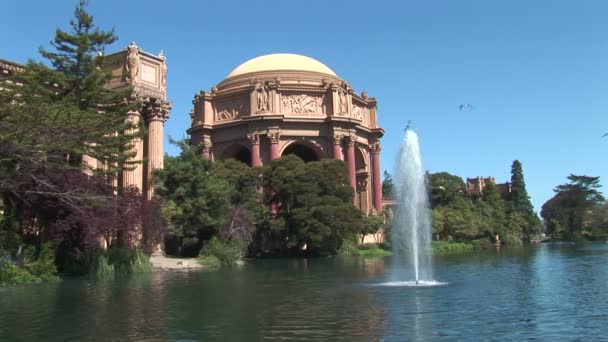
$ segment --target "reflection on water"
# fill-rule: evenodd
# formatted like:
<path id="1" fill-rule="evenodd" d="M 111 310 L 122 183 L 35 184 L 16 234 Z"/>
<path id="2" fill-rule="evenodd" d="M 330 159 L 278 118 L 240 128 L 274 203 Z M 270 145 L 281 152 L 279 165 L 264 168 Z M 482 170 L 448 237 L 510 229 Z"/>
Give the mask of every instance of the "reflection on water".
<path id="1" fill-rule="evenodd" d="M 58 284 L 32 285 L 0 289 L 0 341 L 26 340 L 119 340 L 292 341 L 352 341 L 505 340 L 518 341 L 523 339 L 562 340 L 567 339 L 596 340 L 605 338 L 605 331 L 608 276 L 608 245 L 544 245 L 527 248 L 493 250 L 483 253 L 439 257 L 435 259 L 436 278 L 448 283 L 444 286 L 427 287 L 377 286 L 399 280 L 399 271 L 389 258 L 335 258 L 300 260 L 254 260 L 241 269 L 189 273 L 173 272 L 155 273 L 107 282 L 92 282 L 84 278 L 67 279 Z"/>

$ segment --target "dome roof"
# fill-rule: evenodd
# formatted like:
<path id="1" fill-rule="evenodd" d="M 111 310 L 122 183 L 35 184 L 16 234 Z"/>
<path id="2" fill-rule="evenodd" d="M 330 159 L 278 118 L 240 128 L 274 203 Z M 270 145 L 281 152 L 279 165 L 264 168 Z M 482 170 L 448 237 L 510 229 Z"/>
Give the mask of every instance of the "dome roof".
<path id="1" fill-rule="evenodd" d="M 254 72 L 267 71 L 289 70 L 308 71 L 322 73 L 338 77 L 331 69 L 322 63 L 312 58 L 295 54 L 270 54 L 251 59 L 243 63 L 233 70 L 227 77 L 228 78 L 240 75 Z"/>

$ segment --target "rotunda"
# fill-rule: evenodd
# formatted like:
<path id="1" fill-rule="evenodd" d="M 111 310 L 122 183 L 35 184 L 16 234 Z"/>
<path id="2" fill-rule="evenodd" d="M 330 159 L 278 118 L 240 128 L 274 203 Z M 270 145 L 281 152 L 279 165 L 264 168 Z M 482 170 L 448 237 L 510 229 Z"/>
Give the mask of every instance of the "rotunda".
<path id="1" fill-rule="evenodd" d="M 355 205 L 365 212 L 382 212 L 380 157 L 380 139 L 385 131 L 377 125 L 377 103 L 375 98 L 368 97 L 366 93 L 356 94 L 350 85 L 324 64 L 309 57 L 293 54 L 271 54 L 252 59 L 238 66 L 221 82 L 209 92 L 202 91 L 194 96 L 190 130 L 191 144 L 200 146 L 203 157 L 218 160 L 234 158 L 255 167 L 259 167 L 285 155 L 294 154 L 308 162 L 326 158 L 345 160 L 348 165 L 350 182 L 355 190 Z"/>

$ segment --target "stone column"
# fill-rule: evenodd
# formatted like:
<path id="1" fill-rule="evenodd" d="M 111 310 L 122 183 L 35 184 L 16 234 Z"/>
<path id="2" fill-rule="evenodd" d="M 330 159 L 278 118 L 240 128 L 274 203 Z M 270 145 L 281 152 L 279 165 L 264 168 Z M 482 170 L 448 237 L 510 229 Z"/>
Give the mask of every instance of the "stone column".
<path id="1" fill-rule="evenodd" d="M 382 211 L 382 185 L 380 171 L 380 156 L 379 156 L 381 148 L 379 143 L 377 142 L 371 145 L 372 172 L 372 180 L 373 200 L 374 208 L 377 214 L 380 214 Z"/>
<path id="2" fill-rule="evenodd" d="M 342 140 L 342 136 L 338 135 L 334 135 L 332 138 L 333 150 L 333 158 L 337 160 L 343 160 L 343 157 L 341 144 Z"/>
<path id="3" fill-rule="evenodd" d="M 355 151 L 356 137 L 350 136 L 347 145 L 347 159 L 350 183 L 354 190 L 356 194 L 357 189 L 356 178 L 356 172 Z M 356 205 L 356 195 L 354 197 L 354 202 Z"/>
<path id="4" fill-rule="evenodd" d="M 143 159 L 143 143 L 142 139 L 138 137 L 133 139 L 131 148 L 126 153 L 134 153 L 134 155 L 128 159 L 125 165 L 124 165 L 126 169 L 122 171 L 122 176 L 121 187 L 124 188 L 133 187 L 137 188 L 139 192 L 143 191 L 143 166 L 141 163 Z M 126 121 L 134 125 L 134 127 L 126 131 L 125 134 L 130 135 L 138 133 L 138 128 L 141 118 L 141 114 L 137 111 L 128 111 Z"/>
<path id="5" fill-rule="evenodd" d="M 148 141 L 147 182 L 146 186 L 147 190 L 147 199 L 151 199 L 153 195 L 152 176 L 152 171 L 155 169 L 163 169 L 163 163 L 164 154 L 163 143 L 163 139 L 164 123 L 169 116 L 169 103 L 156 99 L 151 99 L 148 105 L 146 116 L 148 124 Z"/>
<path id="6" fill-rule="evenodd" d="M 202 152 L 202 157 L 205 159 L 210 159 L 211 157 L 211 153 L 212 143 L 208 141 L 204 141 L 203 143 Z"/>
<path id="7" fill-rule="evenodd" d="M 270 141 L 270 159 L 273 160 L 277 159 L 280 157 L 279 150 L 279 145 L 280 133 L 278 132 L 272 132 L 267 134 Z"/>
<path id="8" fill-rule="evenodd" d="M 250 142 L 251 146 L 251 163 L 252 167 L 260 167 L 262 166 L 262 162 L 260 152 L 260 143 L 259 134 L 255 133 L 251 134 L 248 134 L 248 138 Z"/>

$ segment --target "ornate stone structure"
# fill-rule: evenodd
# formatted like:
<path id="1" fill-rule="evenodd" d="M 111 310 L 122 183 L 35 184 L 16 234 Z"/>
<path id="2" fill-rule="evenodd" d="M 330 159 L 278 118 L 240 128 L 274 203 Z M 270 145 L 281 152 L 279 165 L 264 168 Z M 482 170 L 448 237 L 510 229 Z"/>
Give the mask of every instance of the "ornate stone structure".
<path id="1" fill-rule="evenodd" d="M 252 59 L 242 64 L 232 71 L 225 80 L 211 88 L 211 92 L 202 91 L 194 96 L 190 133 L 192 144 L 201 146 L 202 156 L 217 160 L 235 158 L 255 167 L 267 164 L 272 160 L 288 154 L 294 154 L 308 162 L 328 157 L 347 161 L 350 183 L 356 191 L 355 204 L 366 212 L 382 212 L 381 178 L 379 157 L 380 145 L 379 141 L 384 132 L 377 124 L 376 100 L 365 93 L 357 95 L 348 84 L 325 65 L 315 60 L 304 56 L 288 54 L 273 54 Z"/>
<path id="2" fill-rule="evenodd" d="M 152 198 L 153 192 L 151 177 L 152 170 L 162 168 L 164 155 L 163 140 L 164 123 L 169 117 L 171 105 L 166 98 L 166 83 L 167 67 L 166 58 L 162 52 L 158 55 L 153 55 L 142 50 L 133 42 L 123 50 L 104 56 L 104 69 L 112 73 L 113 77 L 108 86 L 112 88 L 120 88 L 130 86 L 134 87 L 134 97 L 129 101 L 134 101 L 137 105 L 137 110 L 131 111 L 128 120 L 138 123 L 143 120 L 147 133 L 143 139 L 134 142 L 133 147 L 135 154 L 133 161 L 141 162 L 119 176 L 119 185 L 124 187 L 133 186 L 145 193 L 148 199 Z"/>

